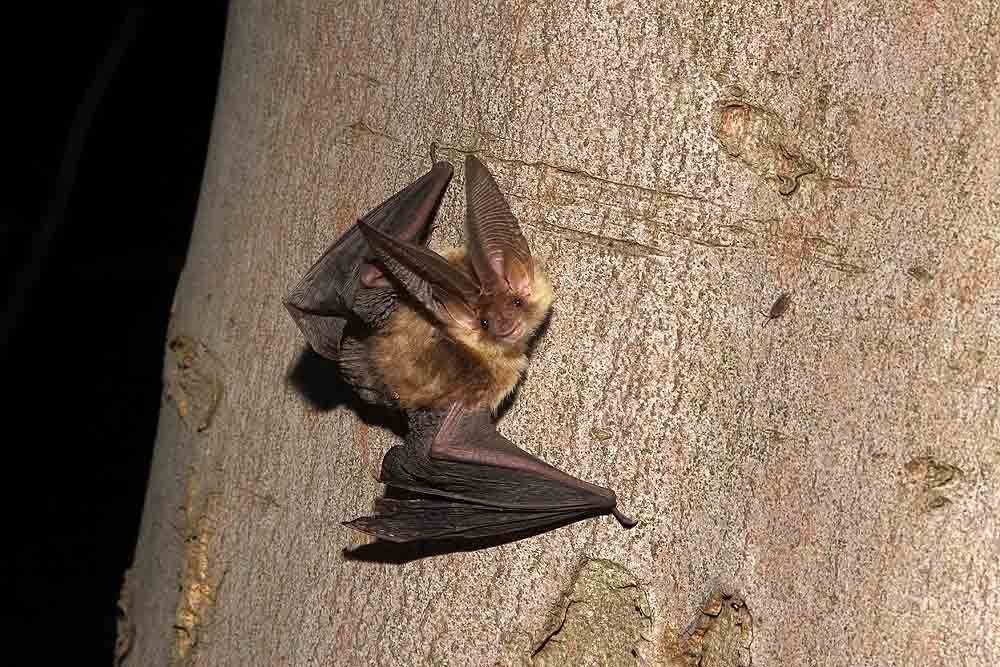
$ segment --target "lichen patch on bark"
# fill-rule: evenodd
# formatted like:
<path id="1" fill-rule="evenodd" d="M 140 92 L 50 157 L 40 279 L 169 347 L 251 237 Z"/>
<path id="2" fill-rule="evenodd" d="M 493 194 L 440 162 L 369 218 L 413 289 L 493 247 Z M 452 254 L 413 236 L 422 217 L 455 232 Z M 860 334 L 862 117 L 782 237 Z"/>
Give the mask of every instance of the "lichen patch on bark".
<path id="1" fill-rule="evenodd" d="M 652 622 L 652 615 L 646 591 L 637 579 L 623 566 L 608 560 L 587 560 L 580 569 L 569 591 L 556 611 L 537 645 L 532 657 L 532 663 L 536 665 L 639 665 L 640 644 L 645 641 Z"/>
<path id="2" fill-rule="evenodd" d="M 782 120 L 777 114 L 739 99 L 724 99 L 718 103 L 712 119 L 712 131 L 715 138 L 727 154 L 737 159 L 759 176 L 777 181 L 778 193 L 789 197 L 798 189 L 800 177 L 817 172 L 816 163 L 804 156 L 788 137 Z"/>
<path id="3" fill-rule="evenodd" d="M 179 415 L 186 425 L 196 432 L 202 432 L 211 425 L 223 394 L 223 371 L 221 362 L 204 344 L 184 335 L 172 337 L 168 344 L 168 358 L 165 367 L 166 394 L 175 404 Z"/>
<path id="4" fill-rule="evenodd" d="M 748 667 L 752 666 L 753 617 L 744 599 L 732 593 L 715 592 L 709 599 L 685 633 L 679 633 L 671 626 L 665 627 L 660 643 L 658 664 L 670 667 Z"/>
<path id="5" fill-rule="evenodd" d="M 199 643 L 206 619 L 216 601 L 217 586 L 210 573 L 209 549 L 215 535 L 214 521 L 209 510 L 198 512 L 193 510 L 190 503 L 192 499 L 191 488 L 189 484 L 188 505 L 185 509 L 184 555 L 179 587 L 179 596 L 174 629 L 176 636 L 176 657 L 182 661 L 188 658 Z"/>

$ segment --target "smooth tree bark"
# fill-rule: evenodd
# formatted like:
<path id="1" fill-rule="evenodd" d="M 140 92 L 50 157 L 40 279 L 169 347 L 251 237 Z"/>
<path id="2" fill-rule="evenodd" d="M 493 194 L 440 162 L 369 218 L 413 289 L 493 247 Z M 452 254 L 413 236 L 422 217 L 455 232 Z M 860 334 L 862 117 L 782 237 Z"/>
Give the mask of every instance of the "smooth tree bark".
<path id="1" fill-rule="evenodd" d="M 215 121 L 194 237 L 177 294 L 166 353 L 166 389 L 140 540 L 122 594 L 120 658 L 127 665 L 523 664 L 1000 665 L 1000 582 L 998 376 L 1000 186 L 1000 16 L 996 2 L 797 2 L 557 3 L 439 1 L 432 3 L 233 3 Z M 353 220 L 429 168 L 431 147 L 458 167 L 431 247 L 460 243 L 464 209 L 461 163 L 468 151 L 488 162 L 555 285 L 556 309 L 500 430 L 519 445 L 575 476 L 618 490 L 621 508 L 642 521 L 628 532 L 607 516 L 490 549 L 452 553 L 438 547 L 374 548 L 340 522 L 369 512 L 382 487 L 372 478 L 382 453 L 399 438 L 391 421 L 345 397 L 332 367 L 310 356 L 281 299 L 314 260 Z"/>

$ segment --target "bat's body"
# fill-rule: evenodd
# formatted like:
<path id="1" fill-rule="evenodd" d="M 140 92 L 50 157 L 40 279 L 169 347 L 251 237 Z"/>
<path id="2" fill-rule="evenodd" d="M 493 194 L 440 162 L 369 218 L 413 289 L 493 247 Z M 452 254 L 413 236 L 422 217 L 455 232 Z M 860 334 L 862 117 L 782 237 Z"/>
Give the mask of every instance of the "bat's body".
<path id="1" fill-rule="evenodd" d="M 525 351 L 530 335 L 541 323 L 551 304 L 552 294 L 547 278 L 536 270 L 533 303 L 522 310 L 520 323 L 526 334 L 508 343 L 499 341 L 477 324 L 471 328 L 451 319 L 444 328 L 422 309 L 401 301 L 387 322 L 369 340 L 370 355 L 381 379 L 400 406 L 406 409 L 418 408 L 445 409 L 458 402 L 469 408 L 494 410 L 513 390 L 527 366 Z M 444 258 L 457 267 L 465 267 L 466 252 L 463 248 L 444 252 Z"/>
<path id="2" fill-rule="evenodd" d="M 516 221 L 485 166 L 471 156 L 466 160 L 467 246 L 438 255 L 424 247 L 434 217 L 452 173 L 450 165 L 438 162 L 429 172 L 364 217 L 315 264 L 289 296 L 286 305 L 311 346 L 322 355 L 337 361 L 343 376 L 365 400 L 406 410 L 411 428 L 405 445 L 390 449 L 383 462 L 382 482 L 423 495 L 409 499 L 382 498 L 378 504 L 379 515 L 355 520 L 348 525 L 391 541 L 452 537 L 481 537 L 561 524 L 599 514 L 614 513 L 625 526 L 635 524 L 615 510 L 615 493 L 571 477 L 523 451 L 498 434 L 490 414 L 515 387 L 527 365 L 526 346 L 551 307 L 552 291 L 548 279 L 535 264 Z"/>

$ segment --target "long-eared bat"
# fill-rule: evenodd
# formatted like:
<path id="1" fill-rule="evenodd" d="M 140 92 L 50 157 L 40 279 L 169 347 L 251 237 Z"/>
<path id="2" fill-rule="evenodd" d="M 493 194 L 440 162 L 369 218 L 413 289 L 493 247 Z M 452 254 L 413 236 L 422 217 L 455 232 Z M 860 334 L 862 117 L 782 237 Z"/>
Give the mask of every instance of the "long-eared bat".
<path id="1" fill-rule="evenodd" d="M 518 448 L 497 432 L 492 413 L 513 390 L 527 365 L 526 346 L 550 309 L 553 294 L 548 279 L 535 262 L 519 226 L 490 172 L 476 157 L 466 157 L 466 246 L 437 254 L 426 247 L 431 227 L 453 171 L 444 161 L 359 220 L 315 264 L 285 300 L 288 309 L 314 351 L 337 362 L 343 378 L 367 401 L 405 410 L 410 428 L 404 444 L 391 448 L 382 462 L 381 482 L 410 493 L 408 498 L 384 497 L 377 502 L 377 513 L 345 524 L 388 541 L 482 537 L 556 526 L 610 512 L 627 528 L 636 523 L 618 511 L 614 492 L 572 477 Z"/>

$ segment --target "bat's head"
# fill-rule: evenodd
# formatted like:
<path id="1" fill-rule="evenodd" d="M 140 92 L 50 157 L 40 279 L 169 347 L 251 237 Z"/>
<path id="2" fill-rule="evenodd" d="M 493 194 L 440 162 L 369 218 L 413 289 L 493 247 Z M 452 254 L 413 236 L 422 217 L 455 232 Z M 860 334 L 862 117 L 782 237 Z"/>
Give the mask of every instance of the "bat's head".
<path id="1" fill-rule="evenodd" d="M 474 156 L 468 155 L 465 164 L 467 209 L 466 217 L 467 251 L 462 263 L 480 287 L 480 296 L 476 304 L 474 324 L 480 326 L 482 342 L 492 342 L 505 347 L 522 348 L 544 320 L 552 301 L 552 289 L 547 277 L 537 266 L 519 224 L 488 168 Z"/>
<path id="2" fill-rule="evenodd" d="M 540 271 L 536 271 L 532 281 L 517 289 L 504 290 L 493 294 L 485 294 L 481 308 L 479 325 L 482 330 L 499 342 L 511 345 L 520 345 L 527 342 L 543 322 L 552 304 L 552 289 L 547 277 Z"/>
<path id="3" fill-rule="evenodd" d="M 488 356 L 522 351 L 547 314 L 552 302 L 552 289 L 547 277 L 537 266 L 518 223 L 492 175 L 483 163 L 473 156 L 466 158 L 467 232 L 466 248 L 447 252 L 444 257 L 406 238 L 396 238 L 362 221 L 357 223 L 382 266 L 397 280 L 406 292 L 431 312 L 452 339 L 479 349 Z M 372 286 L 368 280 L 362 275 L 362 285 Z"/>
<path id="4" fill-rule="evenodd" d="M 495 346 L 505 349 L 522 350 L 544 320 L 551 307 L 553 296 L 551 284 L 543 271 L 533 266 L 521 273 L 526 279 L 482 286 L 476 299 L 464 299 L 456 298 L 443 301 L 441 310 L 447 315 L 443 319 L 452 337 L 474 347 Z M 451 264 L 471 268 L 465 250 L 457 249 L 445 254 Z"/>

